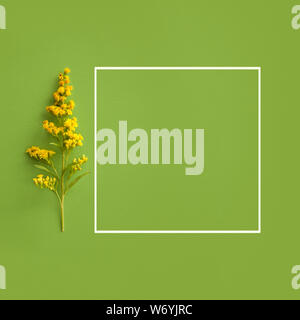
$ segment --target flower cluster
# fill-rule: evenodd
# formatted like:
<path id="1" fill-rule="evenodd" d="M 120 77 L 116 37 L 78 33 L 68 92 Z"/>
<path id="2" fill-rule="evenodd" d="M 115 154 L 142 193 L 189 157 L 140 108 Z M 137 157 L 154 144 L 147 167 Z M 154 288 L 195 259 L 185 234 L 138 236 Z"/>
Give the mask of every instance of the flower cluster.
<path id="1" fill-rule="evenodd" d="M 69 85 L 70 83 L 70 77 L 67 75 L 71 72 L 69 68 L 65 68 L 64 73 L 59 73 L 59 86 L 57 90 L 53 95 L 54 99 L 54 105 L 53 105 L 46 107 L 47 111 L 52 114 L 56 117 L 61 117 L 68 116 L 72 115 L 73 109 L 74 111 L 75 104 L 72 100 L 67 103 L 66 104 L 66 100 L 72 95 L 73 86 Z"/>
<path id="2" fill-rule="evenodd" d="M 77 134 L 71 131 L 66 131 L 68 132 L 64 133 L 64 137 L 66 138 L 64 141 L 64 145 L 68 150 L 74 148 L 78 146 L 82 146 L 83 145 L 82 140 L 83 142 L 83 138 L 81 134 Z"/>
<path id="3" fill-rule="evenodd" d="M 77 147 L 77 146 L 81 146 L 83 145 L 82 140 L 83 142 L 83 138 L 81 134 L 79 134 L 75 133 L 76 129 L 78 126 L 77 118 L 75 117 L 72 119 L 67 119 L 64 123 L 64 127 L 66 131 L 64 133 L 64 145 L 67 149 L 71 149 Z"/>
<path id="4" fill-rule="evenodd" d="M 82 158 L 74 159 L 73 162 L 72 168 L 72 172 L 81 171 L 82 169 L 82 165 L 86 163 L 88 160 L 88 158 L 84 155 L 83 154 Z"/>
<path id="5" fill-rule="evenodd" d="M 43 123 L 43 127 L 46 131 L 52 135 L 57 137 L 60 133 L 64 132 L 64 128 L 62 127 L 58 127 L 52 122 L 47 121 L 49 120 L 45 120 Z"/>
<path id="6" fill-rule="evenodd" d="M 56 105 L 46 107 L 46 110 L 50 113 L 56 117 L 60 117 L 72 115 L 72 111 L 74 110 L 74 102 L 72 101 L 70 101 L 69 104 L 62 104 L 58 106 L 54 106 Z"/>
<path id="7" fill-rule="evenodd" d="M 68 150 L 72 149 L 79 146 L 82 146 L 83 137 L 80 133 L 76 133 L 76 129 L 78 126 L 77 118 L 74 117 L 73 119 L 67 117 L 72 115 L 75 107 L 75 102 L 72 100 L 68 101 L 68 97 L 70 97 L 72 93 L 73 88 L 70 84 L 70 77 L 67 75 L 71 72 L 69 68 L 65 68 L 64 73 L 60 73 L 58 79 L 58 84 L 59 86 L 57 90 L 53 95 L 55 100 L 54 105 L 46 107 L 46 110 L 53 115 L 58 118 L 59 126 L 57 126 L 53 123 L 48 121 L 44 121 L 43 124 L 44 129 L 48 131 L 52 135 L 58 138 L 59 134 L 62 134 L 63 146 Z"/>
<path id="8" fill-rule="evenodd" d="M 32 146 L 34 147 L 28 148 L 26 152 L 30 157 L 35 159 L 38 160 L 44 160 L 48 162 L 49 162 L 50 158 L 54 155 L 55 155 L 55 153 L 54 151 L 41 149 L 38 147 Z"/>
<path id="9" fill-rule="evenodd" d="M 76 117 L 72 118 L 74 119 L 67 119 L 64 123 L 64 127 L 69 131 L 75 132 L 75 131 L 78 126 L 78 122 Z"/>
<path id="10" fill-rule="evenodd" d="M 38 175 L 36 179 L 35 177 L 33 180 L 36 186 L 38 186 L 43 189 L 45 188 L 51 190 L 51 191 L 55 191 L 56 189 L 56 178 L 53 178 L 48 176 L 44 177 L 44 175 L 40 174 L 42 175 Z"/>

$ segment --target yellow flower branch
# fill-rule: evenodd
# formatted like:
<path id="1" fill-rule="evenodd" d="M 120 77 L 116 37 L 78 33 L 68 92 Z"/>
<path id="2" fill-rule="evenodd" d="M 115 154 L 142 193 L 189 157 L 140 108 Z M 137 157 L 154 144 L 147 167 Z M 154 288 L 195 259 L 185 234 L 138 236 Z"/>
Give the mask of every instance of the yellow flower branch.
<path id="1" fill-rule="evenodd" d="M 65 232 L 65 197 L 67 192 L 89 172 L 82 174 L 69 183 L 73 175 L 82 170 L 82 166 L 89 160 L 84 154 L 81 158 L 76 158 L 70 163 L 68 163 L 69 157 L 71 153 L 75 148 L 83 145 L 83 136 L 76 132 L 78 125 L 78 121 L 76 117 L 70 118 L 73 114 L 75 106 L 75 102 L 69 99 L 72 94 L 73 86 L 70 85 L 70 76 L 69 78 L 70 69 L 66 68 L 63 73 L 60 73 L 58 77 L 58 89 L 53 95 L 54 101 L 53 105 L 46 107 L 47 112 L 54 118 L 52 121 L 48 120 L 43 121 L 43 127 L 51 136 L 55 138 L 58 143 L 51 142 L 50 145 L 56 147 L 61 154 L 61 171 L 57 170 L 53 158 L 58 154 L 52 150 L 42 149 L 36 146 L 27 149 L 26 153 L 33 159 L 40 163 L 34 166 L 42 171 L 47 172 L 48 176 L 40 174 L 33 180 L 36 186 L 42 189 L 47 189 L 55 193 L 60 205 L 61 225 L 62 232 Z"/>

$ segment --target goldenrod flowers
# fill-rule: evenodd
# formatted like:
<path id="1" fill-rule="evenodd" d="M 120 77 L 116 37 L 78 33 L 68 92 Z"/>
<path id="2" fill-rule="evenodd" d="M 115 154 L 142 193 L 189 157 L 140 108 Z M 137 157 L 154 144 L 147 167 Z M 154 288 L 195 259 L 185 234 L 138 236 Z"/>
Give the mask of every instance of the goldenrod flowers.
<path id="1" fill-rule="evenodd" d="M 38 160 L 44 160 L 47 162 L 49 162 L 50 158 L 55 155 L 55 153 L 54 151 L 41 149 L 38 147 L 32 146 L 34 147 L 28 148 L 26 152 L 30 157 L 35 159 Z"/>
<path id="2" fill-rule="evenodd" d="M 82 165 L 86 163 L 88 160 L 88 158 L 84 155 L 83 154 L 82 158 L 78 158 L 77 160 L 76 157 L 73 161 L 72 170 L 74 172 L 83 170 L 82 169 Z"/>
<path id="3" fill-rule="evenodd" d="M 49 144 L 55 147 L 57 151 L 48 150 L 33 146 L 25 151 L 29 156 L 43 165 L 36 164 L 35 167 L 47 173 L 47 175 L 39 174 L 33 180 L 34 184 L 40 188 L 49 190 L 55 193 L 59 201 L 61 210 L 62 231 L 64 231 L 64 200 L 67 193 L 78 181 L 88 173 L 83 174 L 70 181 L 73 176 L 78 172 L 82 170 L 83 165 L 89 160 L 84 154 L 82 157 L 76 158 L 70 163 L 67 163 L 71 152 L 75 148 L 83 145 L 83 136 L 79 133 L 75 131 L 78 129 L 78 121 L 76 117 L 68 118 L 74 114 L 75 102 L 69 99 L 72 94 L 73 87 L 70 83 L 69 73 L 72 71 L 67 67 L 63 73 L 59 73 L 58 78 L 58 88 L 53 95 L 54 100 L 53 105 L 46 107 L 46 111 L 51 115 L 53 119 L 43 121 L 42 126 L 46 132 L 50 134 L 55 141 Z M 60 165 L 58 170 L 54 161 L 55 155 L 60 155 Z"/>
<path id="4" fill-rule="evenodd" d="M 43 123 L 43 127 L 47 132 L 56 137 L 58 137 L 58 135 L 64 131 L 64 128 L 62 127 L 58 127 L 52 122 L 47 121 L 49 120 L 45 120 Z"/>
<path id="5" fill-rule="evenodd" d="M 38 177 L 33 179 L 33 180 L 36 186 L 38 186 L 43 189 L 44 188 L 46 188 L 52 191 L 55 191 L 56 187 L 56 178 L 53 178 L 48 176 L 44 177 L 45 176 L 41 174 L 37 176 Z"/>

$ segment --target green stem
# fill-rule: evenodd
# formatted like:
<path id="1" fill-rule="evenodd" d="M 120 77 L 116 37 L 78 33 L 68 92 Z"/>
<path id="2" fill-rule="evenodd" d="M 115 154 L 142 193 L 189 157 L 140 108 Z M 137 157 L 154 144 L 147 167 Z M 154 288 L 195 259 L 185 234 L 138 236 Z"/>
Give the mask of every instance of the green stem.
<path id="1" fill-rule="evenodd" d="M 62 232 L 64 232 L 64 197 L 62 197 L 61 204 L 61 222 Z"/>
<path id="2" fill-rule="evenodd" d="M 50 164 L 55 173 L 55 176 L 58 180 L 59 178 L 59 176 L 57 171 L 54 165 L 53 161 L 51 161 Z"/>
<path id="3" fill-rule="evenodd" d="M 56 189 L 54 192 L 56 195 L 58 199 L 59 203 L 60 205 L 61 203 L 61 199 Z"/>
<path id="4" fill-rule="evenodd" d="M 64 232 L 64 198 L 65 194 L 64 187 L 64 179 L 65 161 L 65 153 L 63 149 L 62 154 L 62 168 L 61 185 L 61 222 L 62 232 Z"/>

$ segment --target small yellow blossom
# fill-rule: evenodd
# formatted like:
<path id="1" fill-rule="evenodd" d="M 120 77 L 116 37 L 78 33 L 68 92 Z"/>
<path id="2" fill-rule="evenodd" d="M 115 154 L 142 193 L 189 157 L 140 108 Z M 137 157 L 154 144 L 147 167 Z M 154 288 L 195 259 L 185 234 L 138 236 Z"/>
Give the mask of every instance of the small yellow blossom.
<path id="1" fill-rule="evenodd" d="M 48 112 L 53 114 L 54 116 L 59 117 L 59 116 L 61 117 L 65 115 L 67 113 L 59 106 L 50 106 L 45 109 L 48 111 Z"/>
<path id="2" fill-rule="evenodd" d="M 56 189 L 56 178 L 54 178 L 47 176 L 45 178 L 43 174 L 39 175 L 35 178 L 33 180 L 36 186 L 37 186 L 43 189 L 46 188 L 52 191 L 55 191 Z"/>
<path id="3" fill-rule="evenodd" d="M 64 71 L 65 74 L 68 74 L 72 71 L 68 68 L 65 68 Z"/>
<path id="4" fill-rule="evenodd" d="M 61 95 L 63 95 L 65 92 L 65 88 L 62 86 L 58 88 L 57 93 Z"/>
<path id="5" fill-rule="evenodd" d="M 28 148 L 26 152 L 30 157 L 35 159 L 38 160 L 44 160 L 48 162 L 49 162 L 50 158 L 55 155 L 55 153 L 54 151 L 41 149 L 38 147 L 32 146 L 34 147 Z"/>
<path id="6" fill-rule="evenodd" d="M 43 123 L 43 127 L 46 131 L 52 135 L 57 137 L 58 135 L 64 131 L 64 128 L 55 126 L 56 125 L 52 122 L 47 121 L 49 120 L 45 120 Z"/>
<path id="7" fill-rule="evenodd" d="M 65 83 L 68 84 L 70 83 L 70 79 L 69 76 L 65 76 L 64 79 Z"/>
<path id="8" fill-rule="evenodd" d="M 60 96 L 60 102 L 64 103 L 67 98 L 66 96 Z"/>
<path id="9" fill-rule="evenodd" d="M 77 160 L 76 157 L 73 161 L 72 170 L 74 172 L 83 170 L 82 169 L 82 165 L 86 163 L 88 160 L 88 158 L 84 155 L 83 154 L 82 158 L 78 158 Z"/>
<path id="10" fill-rule="evenodd" d="M 65 103 L 61 105 L 57 105 L 46 107 L 46 109 L 48 112 L 53 114 L 54 116 L 59 117 L 68 116 L 72 115 L 72 111 L 74 108 L 69 104 L 65 104 Z"/>
<path id="11" fill-rule="evenodd" d="M 68 130 L 74 132 L 78 126 L 77 118 L 75 117 L 72 119 L 67 119 L 64 123 L 64 127 Z"/>
<path id="12" fill-rule="evenodd" d="M 72 100 L 70 100 L 69 105 L 71 109 L 72 110 L 73 110 L 75 106 L 75 102 Z"/>
<path id="13" fill-rule="evenodd" d="M 81 146 L 83 145 L 82 140 L 83 142 L 83 137 L 81 134 L 77 134 L 72 131 L 68 130 L 68 131 L 64 133 L 64 135 L 65 141 L 64 139 L 64 144 L 67 149 L 71 149 L 77 147 L 77 146 Z"/>
<path id="14" fill-rule="evenodd" d="M 54 98 L 56 102 L 60 101 L 60 96 L 56 91 L 53 95 Z"/>

